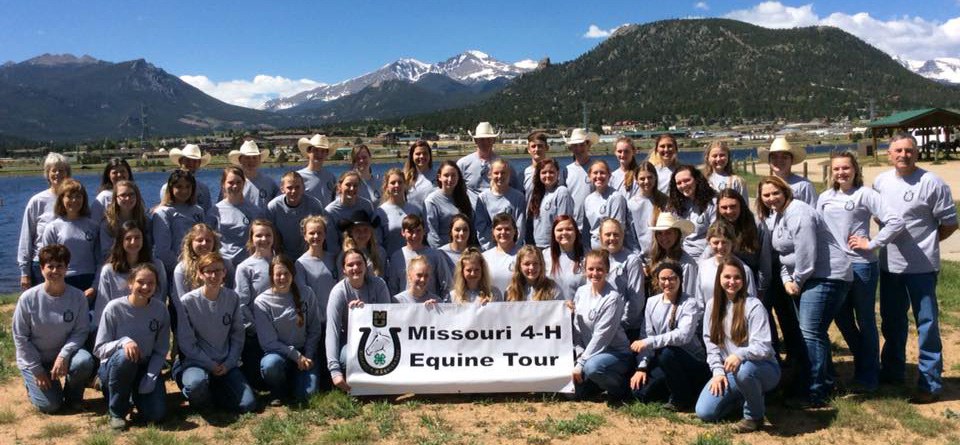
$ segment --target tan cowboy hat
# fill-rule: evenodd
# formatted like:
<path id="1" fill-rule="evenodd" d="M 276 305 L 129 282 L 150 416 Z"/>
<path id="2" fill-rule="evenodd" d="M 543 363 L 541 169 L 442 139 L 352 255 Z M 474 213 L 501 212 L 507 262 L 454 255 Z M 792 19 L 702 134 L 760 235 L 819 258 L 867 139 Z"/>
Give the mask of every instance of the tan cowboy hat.
<path id="1" fill-rule="evenodd" d="M 302 155 L 307 156 L 307 150 L 311 147 L 329 149 L 330 145 L 327 136 L 319 134 L 314 134 L 310 139 L 304 138 L 300 138 L 297 145 Z"/>
<path id="2" fill-rule="evenodd" d="M 784 137 L 776 137 L 769 149 L 758 149 L 758 155 L 762 163 L 763 162 L 768 162 L 770 153 L 775 152 L 789 152 L 792 156 L 792 166 L 804 162 L 806 153 L 804 149 L 793 147 Z"/>
<path id="3" fill-rule="evenodd" d="M 238 166 L 240 166 L 239 158 L 241 155 L 246 156 L 261 156 L 261 162 L 266 160 L 269 156 L 269 150 L 265 149 L 261 150 L 253 140 L 247 140 L 242 145 L 239 150 L 232 150 L 228 155 L 228 159 L 231 164 Z"/>
<path id="4" fill-rule="evenodd" d="M 474 139 L 481 138 L 496 138 L 501 134 L 498 132 L 494 134 L 492 125 L 488 122 L 481 122 L 477 125 L 475 133 L 469 133 Z"/>
<path id="5" fill-rule="evenodd" d="M 668 212 L 662 212 L 658 215 L 655 226 L 649 227 L 649 230 L 656 231 L 664 231 L 675 227 L 681 231 L 682 237 L 685 237 L 694 231 L 694 226 L 692 222 L 688 220 L 678 218 L 674 213 Z"/>
<path id="6" fill-rule="evenodd" d="M 211 159 L 211 155 L 208 153 L 202 153 L 200 147 L 194 144 L 187 144 L 183 149 L 175 148 L 171 149 L 168 156 L 170 160 L 174 165 L 179 166 L 181 157 L 189 159 L 200 160 L 200 166 L 202 167 L 208 164 Z"/>
<path id="7" fill-rule="evenodd" d="M 589 132 L 585 129 L 581 128 L 572 129 L 570 138 L 563 138 L 567 145 L 573 145 L 582 143 L 588 141 L 593 145 L 597 144 L 599 140 L 599 136 L 593 132 Z"/>

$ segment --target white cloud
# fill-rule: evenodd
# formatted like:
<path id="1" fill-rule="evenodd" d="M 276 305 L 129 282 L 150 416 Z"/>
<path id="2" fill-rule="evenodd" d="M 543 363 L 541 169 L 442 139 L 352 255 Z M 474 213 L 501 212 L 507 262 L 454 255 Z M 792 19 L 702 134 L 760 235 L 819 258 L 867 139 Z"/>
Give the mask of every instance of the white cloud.
<path id="1" fill-rule="evenodd" d="M 591 24 L 586 32 L 581 37 L 588 38 L 606 38 L 611 36 L 615 31 L 624 26 L 626 26 L 629 24 L 623 24 L 619 26 L 606 30 L 603 29 L 594 24 Z"/>
<path id="2" fill-rule="evenodd" d="M 215 82 L 202 75 L 182 75 L 180 79 L 211 96 L 228 103 L 250 108 L 259 108 L 268 100 L 280 97 L 287 97 L 308 90 L 316 88 L 325 84 L 308 79 L 291 79 L 280 76 L 256 75 L 252 81 L 243 79 Z"/>
<path id="3" fill-rule="evenodd" d="M 709 5 L 704 1 L 699 1 L 701 2 L 697 2 L 694 6 L 695 9 L 702 10 L 709 10 Z"/>
<path id="4" fill-rule="evenodd" d="M 744 21 L 768 28 L 787 28 L 820 25 L 837 27 L 858 37 L 881 50 L 893 55 L 907 58 L 924 60 L 939 57 L 956 57 L 960 52 L 960 17 L 954 17 L 944 23 L 906 15 L 885 20 L 878 19 L 865 12 L 850 14 L 837 12 L 821 17 L 814 12 L 812 3 L 797 7 L 787 6 L 777 1 L 765 1 L 749 9 L 737 10 L 728 13 L 725 17 Z"/>

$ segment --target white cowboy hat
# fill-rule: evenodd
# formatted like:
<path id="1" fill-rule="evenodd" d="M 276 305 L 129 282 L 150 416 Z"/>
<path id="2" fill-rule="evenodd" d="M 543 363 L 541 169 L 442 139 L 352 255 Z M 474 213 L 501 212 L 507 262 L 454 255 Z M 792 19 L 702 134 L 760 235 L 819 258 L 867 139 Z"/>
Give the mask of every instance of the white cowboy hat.
<path id="1" fill-rule="evenodd" d="M 678 218 L 674 213 L 668 212 L 661 212 L 658 216 L 655 225 L 648 229 L 652 231 L 664 231 L 672 228 L 676 228 L 680 230 L 683 238 L 693 232 L 694 226 L 692 222 L 688 220 Z"/>
<path id="2" fill-rule="evenodd" d="M 477 125 L 475 133 L 468 132 L 474 139 L 481 138 L 497 138 L 500 134 L 499 132 L 495 133 L 493 132 L 493 128 L 489 122 L 481 122 Z"/>
<path id="3" fill-rule="evenodd" d="M 298 141 L 298 148 L 305 157 L 307 154 L 307 150 L 311 147 L 329 149 L 330 145 L 327 136 L 319 134 L 314 134 L 310 139 L 304 138 L 300 138 Z"/>
<path id="4" fill-rule="evenodd" d="M 757 151 L 761 162 L 768 162 L 770 153 L 775 152 L 789 152 L 792 156 L 792 165 L 796 165 L 804 161 L 806 153 L 804 149 L 793 147 L 784 137 L 779 137 L 774 140 L 769 149 L 764 149 L 762 148 Z"/>
<path id="5" fill-rule="evenodd" d="M 593 132 L 589 132 L 585 129 L 581 128 L 576 128 L 571 131 L 571 135 L 569 139 L 564 137 L 563 139 L 567 145 L 573 145 L 582 143 L 588 141 L 593 145 L 597 144 L 599 140 L 599 136 Z"/>
<path id="6" fill-rule="evenodd" d="M 208 153 L 202 153 L 200 147 L 194 144 L 188 144 L 182 149 L 174 148 L 169 151 L 169 155 L 170 160 L 174 165 L 179 166 L 181 157 L 189 159 L 200 160 L 200 166 L 202 167 L 208 164 L 211 159 L 211 155 Z"/>
<path id="7" fill-rule="evenodd" d="M 261 150 L 253 140 L 247 140 L 242 145 L 239 150 L 232 150 L 228 155 L 228 159 L 231 164 L 238 166 L 240 165 L 239 158 L 241 155 L 246 156 L 261 156 L 261 162 L 267 159 L 270 153 L 268 149 Z"/>

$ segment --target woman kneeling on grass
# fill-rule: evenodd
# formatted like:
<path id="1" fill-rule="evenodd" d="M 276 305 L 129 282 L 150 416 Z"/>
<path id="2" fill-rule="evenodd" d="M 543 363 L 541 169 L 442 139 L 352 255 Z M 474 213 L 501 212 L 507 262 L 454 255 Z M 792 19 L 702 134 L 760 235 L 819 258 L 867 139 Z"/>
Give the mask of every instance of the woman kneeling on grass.
<path id="1" fill-rule="evenodd" d="M 764 393 L 774 388 L 779 381 L 780 371 L 772 347 L 767 313 L 760 300 L 747 294 L 745 272 L 742 262 L 730 256 L 721 262 L 715 283 L 713 298 L 706 303 L 703 332 L 708 364 L 714 376 L 702 391 L 696 405 L 696 415 L 704 421 L 715 422 L 742 405 L 743 419 L 734 426 L 734 431 L 740 433 L 756 431 L 762 428 L 765 409 Z"/>
<path id="2" fill-rule="evenodd" d="M 226 408 L 241 413 L 251 412 L 256 406 L 256 398 L 238 365 L 245 338 L 243 319 L 238 295 L 232 290 L 223 286 L 227 272 L 224 259 L 216 251 L 200 256 L 196 264 L 197 281 L 202 283 L 201 287 L 187 293 L 181 297 L 179 321 L 176 334 L 180 353 L 173 368 L 173 375 L 191 406 L 207 406 L 213 399 Z"/>
<path id="3" fill-rule="evenodd" d="M 129 412 L 131 399 L 136 406 L 140 419 L 150 422 L 158 422 L 165 416 L 165 388 L 161 372 L 169 347 L 170 328 L 168 310 L 161 301 L 152 297 L 156 288 L 158 279 L 156 268 L 150 263 L 143 262 L 133 268 L 128 276 L 129 295 L 125 298 L 113 300 L 106 305 L 99 325 L 94 352 L 101 361 L 99 376 L 104 397 L 108 402 L 109 426 L 114 429 L 124 429 L 127 425 L 126 416 Z"/>

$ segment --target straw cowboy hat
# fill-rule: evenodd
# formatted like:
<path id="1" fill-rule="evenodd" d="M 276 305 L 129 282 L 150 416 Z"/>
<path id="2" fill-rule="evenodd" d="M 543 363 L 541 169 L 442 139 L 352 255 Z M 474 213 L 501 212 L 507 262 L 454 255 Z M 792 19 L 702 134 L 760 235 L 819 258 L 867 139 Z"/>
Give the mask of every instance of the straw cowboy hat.
<path id="1" fill-rule="evenodd" d="M 655 225 L 648 229 L 652 231 L 663 231 L 675 228 L 679 229 L 684 238 L 694 231 L 694 226 L 692 222 L 688 220 L 678 218 L 674 213 L 668 212 L 661 212 L 658 216 Z"/>
<path id="2" fill-rule="evenodd" d="M 228 155 L 228 159 L 231 164 L 239 166 L 240 165 L 239 158 L 241 155 L 246 156 L 261 156 L 261 162 L 267 159 L 270 153 L 268 149 L 261 150 L 253 140 L 247 140 L 242 145 L 239 150 L 232 150 Z"/>
<path id="3" fill-rule="evenodd" d="M 171 149 L 168 156 L 170 160 L 174 165 L 179 166 L 181 158 L 193 159 L 194 160 L 200 160 L 200 166 L 202 167 L 208 164 L 211 159 L 211 155 L 208 153 L 202 153 L 200 147 L 194 144 L 187 144 L 183 149 L 175 148 Z"/>
<path id="4" fill-rule="evenodd" d="M 573 145 L 582 143 L 588 141 L 593 145 L 597 144 L 599 140 L 599 136 L 593 132 L 589 132 L 585 129 L 580 128 L 576 128 L 571 131 L 571 135 L 569 139 L 564 137 L 563 139 L 567 145 Z"/>
<path id="5" fill-rule="evenodd" d="M 310 147 L 326 149 L 330 149 L 330 145 L 326 135 L 316 134 L 309 139 L 305 138 L 300 138 L 298 141 L 298 148 L 302 155 L 307 156 L 307 151 Z"/>
<path id="6" fill-rule="evenodd" d="M 500 134 L 499 132 L 495 133 L 493 132 L 493 128 L 489 122 L 481 122 L 477 125 L 475 133 L 468 132 L 474 139 L 481 138 L 497 138 Z"/>
<path id="7" fill-rule="evenodd" d="M 796 165 L 804 161 L 806 153 L 804 149 L 793 147 L 784 137 L 779 137 L 774 140 L 769 149 L 761 149 L 757 151 L 761 162 L 768 162 L 769 154 L 775 152 L 789 152 L 792 156 L 792 165 Z"/>

